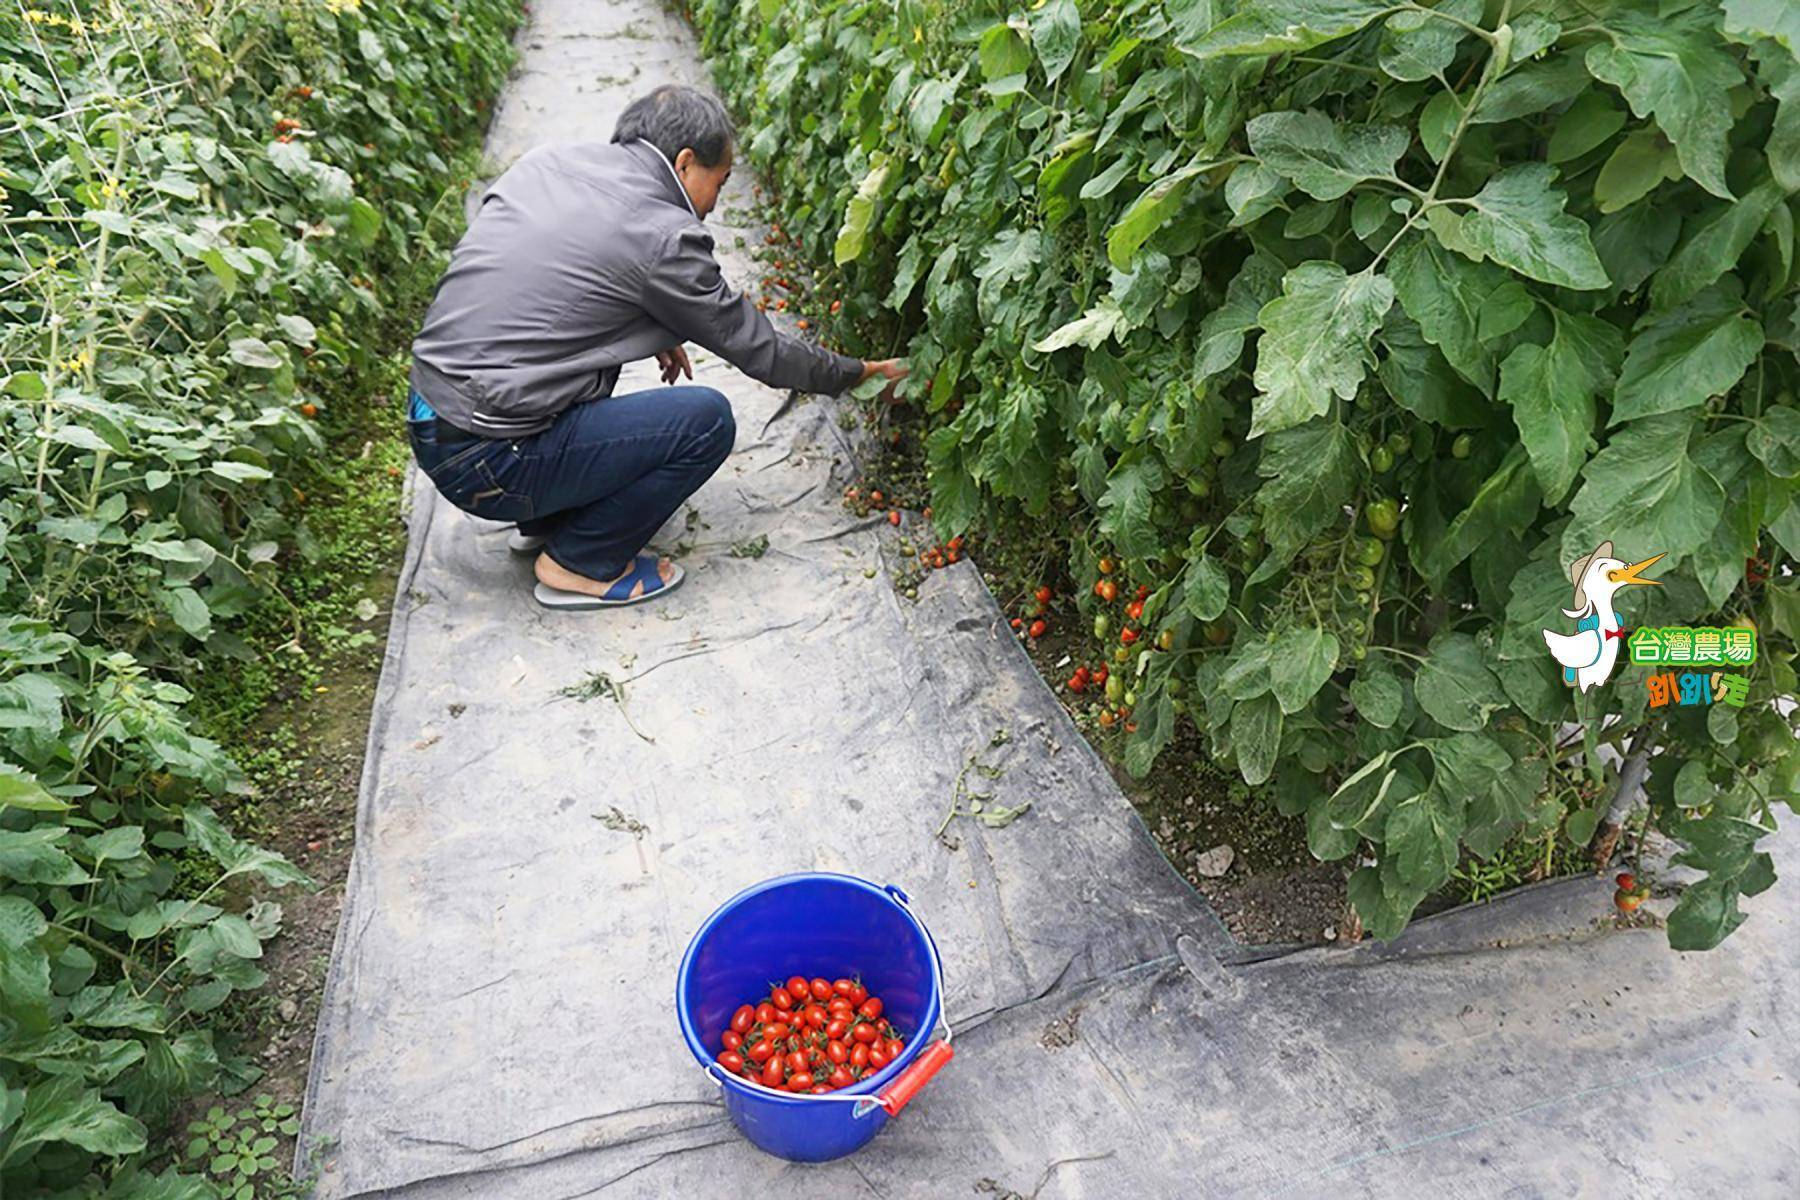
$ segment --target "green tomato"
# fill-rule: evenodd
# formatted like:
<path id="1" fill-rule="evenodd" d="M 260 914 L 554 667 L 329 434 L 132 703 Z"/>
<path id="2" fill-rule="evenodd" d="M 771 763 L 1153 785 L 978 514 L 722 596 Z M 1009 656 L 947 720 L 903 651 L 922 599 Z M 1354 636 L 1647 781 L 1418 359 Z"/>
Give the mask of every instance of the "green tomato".
<path id="1" fill-rule="evenodd" d="M 1457 459 L 1465 459 L 1469 457 L 1474 444 L 1472 435 L 1464 433 L 1457 436 L 1453 441 L 1451 451 L 1453 457 Z"/>
<path id="2" fill-rule="evenodd" d="M 1172 697 L 1177 697 L 1181 695 L 1183 690 L 1183 684 L 1180 678 L 1172 676 L 1166 680 L 1164 687 L 1165 691 Z"/>
<path id="3" fill-rule="evenodd" d="M 1364 596 L 1374 585 L 1374 574 L 1371 568 L 1364 566 L 1357 566 L 1350 573 L 1352 583 Z"/>
<path id="4" fill-rule="evenodd" d="M 1368 605 L 1372 594 L 1366 590 L 1360 590 L 1355 593 L 1354 598 L 1358 605 Z"/>
<path id="5" fill-rule="evenodd" d="M 1107 638 L 1111 627 L 1109 617 L 1103 613 L 1096 616 L 1094 620 L 1094 634 L 1097 639 L 1103 640 Z"/>
<path id="6" fill-rule="evenodd" d="M 1384 474 L 1391 470 L 1395 461 L 1393 452 L 1384 445 L 1374 449 L 1370 456 L 1370 467 L 1376 474 Z"/>
<path id="7" fill-rule="evenodd" d="M 1212 452 L 1215 457 L 1222 459 L 1227 457 L 1233 452 L 1233 445 L 1228 438 L 1221 437 L 1215 441 L 1212 447 Z"/>
<path id="8" fill-rule="evenodd" d="M 1371 567 L 1378 565 L 1385 556 L 1386 548 L 1386 543 L 1377 538 L 1364 538 L 1358 540 L 1355 555 L 1355 560 L 1364 566 Z"/>
<path id="9" fill-rule="evenodd" d="M 1186 485 L 1189 492 L 1194 496 L 1204 498 L 1211 493 L 1211 483 L 1204 477 L 1192 477 L 1187 480 Z"/>
<path id="10" fill-rule="evenodd" d="M 1399 521 L 1399 511 L 1396 502 L 1389 498 L 1383 498 L 1368 506 L 1365 510 L 1364 516 L 1370 530 L 1375 536 L 1384 540 L 1391 540 L 1397 530 Z"/>
<path id="11" fill-rule="evenodd" d="M 1367 651 L 1365 646 L 1359 644 L 1352 647 L 1351 654 L 1353 660 L 1360 661 L 1366 657 Z"/>
<path id="12" fill-rule="evenodd" d="M 1126 647 L 1120 646 L 1115 649 L 1113 655 L 1113 659 L 1116 664 L 1123 665 L 1129 661 L 1129 651 Z"/>
<path id="13" fill-rule="evenodd" d="M 1105 694 L 1108 701 L 1114 704 L 1118 703 L 1125 693 L 1123 677 L 1116 674 L 1110 674 L 1105 685 Z"/>
<path id="14" fill-rule="evenodd" d="M 1386 440 L 1385 446 L 1394 456 L 1406 451 L 1411 443 L 1411 438 L 1405 433 L 1397 431 L 1390 434 Z"/>
<path id="15" fill-rule="evenodd" d="M 1135 707 L 1137 700 L 1135 691 L 1129 689 L 1125 691 L 1123 699 L 1126 706 L 1131 707 Z"/>
<path id="16" fill-rule="evenodd" d="M 1243 539 L 1241 546 L 1247 559 L 1254 560 L 1260 558 L 1264 549 L 1262 539 L 1254 533 Z"/>

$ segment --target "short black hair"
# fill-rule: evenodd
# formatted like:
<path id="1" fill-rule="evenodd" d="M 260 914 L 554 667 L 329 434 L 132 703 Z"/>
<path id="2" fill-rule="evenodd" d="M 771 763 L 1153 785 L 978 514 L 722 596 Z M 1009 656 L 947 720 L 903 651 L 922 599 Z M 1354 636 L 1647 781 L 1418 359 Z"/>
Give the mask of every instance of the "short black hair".
<path id="1" fill-rule="evenodd" d="M 655 146 L 672 165 L 682 148 L 691 148 L 702 165 L 710 168 L 719 166 L 736 137 L 732 121 L 722 103 L 714 96 L 687 85 L 665 84 L 631 102 L 618 119 L 612 138 L 613 143 L 639 138 Z"/>

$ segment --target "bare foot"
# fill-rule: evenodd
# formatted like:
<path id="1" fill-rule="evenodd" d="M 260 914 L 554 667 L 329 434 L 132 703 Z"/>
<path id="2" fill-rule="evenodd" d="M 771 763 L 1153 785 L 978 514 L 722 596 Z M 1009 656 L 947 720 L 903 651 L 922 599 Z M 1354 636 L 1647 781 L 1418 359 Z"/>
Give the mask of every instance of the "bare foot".
<path id="1" fill-rule="evenodd" d="M 553 589 L 603 597 L 611 587 L 620 581 L 636 567 L 635 561 L 619 574 L 607 580 L 595 580 L 569 570 L 555 561 L 546 553 L 540 553 L 535 561 L 534 572 L 538 581 Z M 659 558 L 657 565 L 658 574 L 665 586 L 672 582 L 674 567 L 671 559 Z"/>

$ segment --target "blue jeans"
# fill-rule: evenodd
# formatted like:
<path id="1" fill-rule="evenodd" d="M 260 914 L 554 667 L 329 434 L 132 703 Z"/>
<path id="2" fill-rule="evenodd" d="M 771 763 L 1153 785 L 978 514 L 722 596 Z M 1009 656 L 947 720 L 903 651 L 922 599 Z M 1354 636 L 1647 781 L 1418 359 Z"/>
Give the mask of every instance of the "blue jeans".
<path id="1" fill-rule="evenodd" d="M 487 519 L 517 524 L 522 534 L 547 536 L 545 550 L 555 562 L 580 575 L 601 581 L 620 575 L 658 529 L 722 464 L 732 449 L 736 428 L 727 398 L 713 387 L 682 385 L 612 396 L 570 406 L 543 432 L 515 439 L 474 438 L 441 442 L 435 420 L 408 420 L 416 460 L 447 500 L 464 511 Z"/>

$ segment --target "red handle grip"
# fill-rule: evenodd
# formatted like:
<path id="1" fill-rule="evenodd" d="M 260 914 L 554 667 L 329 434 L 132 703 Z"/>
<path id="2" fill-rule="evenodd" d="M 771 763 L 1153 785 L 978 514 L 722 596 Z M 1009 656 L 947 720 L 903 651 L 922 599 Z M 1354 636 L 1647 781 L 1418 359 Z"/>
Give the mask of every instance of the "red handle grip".
<path id="1" fill-rule="evenodd" d="M 890 1116 L 897 1116 L 904 1107 L 955 1054 L 949 1042 L 939 1041 L 932 1044 L 889 1085 L 877 1098 Z"/>

